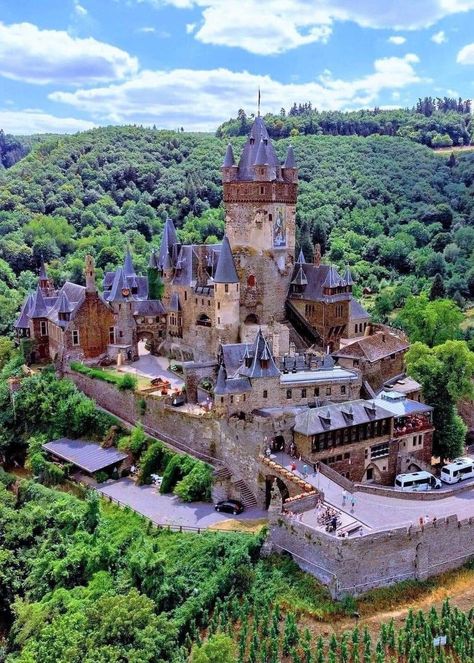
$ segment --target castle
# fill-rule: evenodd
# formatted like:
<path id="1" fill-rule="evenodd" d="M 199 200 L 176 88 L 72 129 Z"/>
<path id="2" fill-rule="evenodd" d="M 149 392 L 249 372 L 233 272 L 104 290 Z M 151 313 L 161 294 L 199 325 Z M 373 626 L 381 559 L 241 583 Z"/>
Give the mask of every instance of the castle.
<path id="1" fill-rule="evenodd" d="M 188 361 L 209 361 L 225 355 L 225 345 L 254 344 L 258 332 L 265 338 L 266 351 L 276 358 L 288 356 L 293 348 L 303 345 L 302 338 L 313 342 L 324 351 L 337 350 L 343 338 L 363 337 L 370 317 L 352 296 L 353 281 L 349 268 L 341 276 L 333 266 L 322 264 L 318 245 L 311 263 L 301 253 L 295 258 L 295 225 L 298 173 L 292 147 L 288 148 L 284 165 L 280 164 L 262 118 L 257 116 L 239 160 L 235 161 L 232 146 L 228 146 L 222 168 L 225 214 L 225 236 L 219 245 L 181 245 L 172 220 L 166 221 L 159 251 L 151 252 L 147 276 L 136 274 L 129 248 L 122 267 L 105 275 L 102 294 L 96 289 L 93 259 L 87 256 L 85 269 L 86 286 L 66 283 L 56 292 L 42 262 L 37 290 L 27 298 L 15 326 L 19 338 L 30 338 L 34 343 L 31 359 L 36 362 L 74 357 L 91 360 L 106 356 L 114 360 L 120 353 L 124 361 L 138 358 L 138 340 L 146 339 L 152 352 Z"/>

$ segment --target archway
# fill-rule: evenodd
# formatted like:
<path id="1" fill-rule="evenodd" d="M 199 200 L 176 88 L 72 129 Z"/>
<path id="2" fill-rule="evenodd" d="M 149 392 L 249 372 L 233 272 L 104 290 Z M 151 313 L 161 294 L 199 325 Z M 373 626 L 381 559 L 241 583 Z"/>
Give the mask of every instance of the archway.
<path id="1" fill-rule="evenodd" d="M 195 325 L 207 327 L 211 327 L 211 319 L 205 314 L 201 314 L 198 318 Z"/>
<path id="2" fill-rule="evenodd" d="M 252 313 L 248 315 L 247 316 L 244 321 L 244 324 L 259 324 L 259 320 L 257 315 L 253 313 Z"/>
<path id="3" fill-rule="evenodd" d="M 153 354 L 154 348 L 153 334 L 150 332 L 144 331 L 138 333 L 137 337 L 138 343 L 138 354 L 140 357 L 144 356 L 148 356 L 149 354 Z"/>
<path id="4" fill-rule="evenodd" d="M 282 435 L 278 435 L 272 440 L 271 447 L 273 452 L 283 452 L 285 449 L 285 441 L 283 436 Z"/>
<path id="5" fill-rule="evenodd" d="M 283 504 L 290 496 L 289 491 L 287 487 L 283 481 L 279 477 L 273 476 L 267 476 L 265 480 L 266 486 L 265 508 L 268 509 L 270 504 L 272 487 L 275 481 L 278 489 L 280 493 Z"/>

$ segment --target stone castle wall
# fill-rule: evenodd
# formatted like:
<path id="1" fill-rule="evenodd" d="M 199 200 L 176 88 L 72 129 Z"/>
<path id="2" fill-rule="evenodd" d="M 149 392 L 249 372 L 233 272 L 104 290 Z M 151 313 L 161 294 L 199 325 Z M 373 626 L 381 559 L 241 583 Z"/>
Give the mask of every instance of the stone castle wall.
<path id="1" fill-rule="evenodd" d="M 302 569 L 306 570 L 328 585 L 333 596 L 340 597 L 349 594 L 359 594 L 380 586 L 384 586 L 408 579 L 422 580 L 457 567 L 474 557 L 474 518 L 459 521 L 455 515 L 420 527 L 403 528 L 344 539 L 339 539 L 314 529 L 281 514 L 274 516 L 270 529 L 270 541 L 276 551 L 287 550 Z"/>

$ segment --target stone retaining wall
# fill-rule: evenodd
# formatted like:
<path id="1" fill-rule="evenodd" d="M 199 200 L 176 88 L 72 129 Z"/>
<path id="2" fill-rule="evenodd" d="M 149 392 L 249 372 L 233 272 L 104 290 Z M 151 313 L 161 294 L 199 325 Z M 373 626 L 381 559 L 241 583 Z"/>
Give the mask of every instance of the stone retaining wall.
<path id="1" fill-rule="evenodd" d="M 360 594 L 376 587 L 384 586 L 408 579 L 422 580 L 461 565 L 474 557 L 474 518 L 458 521 L 456 516 L 440 519 L 423 527 L 398 528 L 394 530 L 343 539 L 334 537 L 280 514 L 272 518 L 270 529 L 270 541 L 276 551 L 286 550 L 291 553 L 296 563 L 328 586 L 333 596 L 338 598 L 348 594 Z"/>

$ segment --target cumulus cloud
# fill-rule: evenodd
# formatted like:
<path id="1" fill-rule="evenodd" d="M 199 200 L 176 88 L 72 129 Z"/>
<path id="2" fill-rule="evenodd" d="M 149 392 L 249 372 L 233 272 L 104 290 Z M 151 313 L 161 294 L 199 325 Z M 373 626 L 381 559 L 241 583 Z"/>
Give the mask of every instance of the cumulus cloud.
<path id="1" fill-rule="evenodd" d="M 156 28 L 155 28 L 151 26 L 143 26 L 145 27 L 138 28 L 138 30 L 137 31 L 141 33 L 156 33 Z"/>
<path id="2" fill-rule="evenodd" d="M 447 38 L 444 31 L 442 30 L 432 35 L 431 40 L 435 43 L 440 45 L 441 44 L 447 41 Z"/>
<path id="3" fill-rule="evenodd" d="M 34 109 L 26 109 L 22 110 L 0 110 L 0 125 L 5 132 L 20 135 L 39 133 L 73 133 L 90 129 L 96 126 L 93 122 L 75 118 L 54 116 L 43 111 Z"/>
<path id="4" fill-rule="evenodd" d="M 138 69 L 138 61 L 123 50 L 92 38 L 83 39 L 70 36 L 67 32 L 55 30 L 42 30 L 30 23 L 22 23 L 7 25 L 0 22 L 0 75 L 12 79 L 37 84 L 47 84 L 52 83 L 77 85 L 102 83 L 119 79 L 135 74 Z"/>
<path id="5" fill-rule="evenodd" d="M 74 10 L 77 15 L 83 17 L 81 16 L 85 16 L 89 13 L 88 12 L 86 8 L 80 4 L 78 0 L 74 0 Z"/>
<path id="6" fill-rule="evenodd" d="M 470 65 L 474 64 L 474 42 L 465 46 L 458 52 L 457 57 L 457 63 L 465 65 Z"/>
<path id="7" fill-rule="evenodd" d="M 395 45 L 401 45 L 405 43 L 406 42 L 406 38 L 402 36 L 395 35 L 388 38 L 388 42 Z"/>
<path id="8" fill-rule="evenodd" d="M 373 71 L 365 76 L 352 80 L 337 79 L 327 70 L 316 80 L 305 83 L 282 83 L 264 75 L 255 75 L 245 71 L 237 72 L 222 68 L 210 70 L 177 69 L 170 71 L 143 71 L 131 79 L 120 84 L 78 90 L 74 92 L 58 91 L 51 94 L 50 98 L 91 114 L 99 123 L 132 123 L 155 124 L 168 128 L 183 126 L 188 130 L 202 131 L 215 129 L 216 125 L 235 114 L 237 108 L 244 107 L 251 113 L 255 108 L 256 90 L 260 87 L 262 91 L 262 107 L 264 111 L 278 111 L 283 106 L 288 107 L 294 100 L 307 100 L 320 109 L 356 108 L 373 105 L 377 100 L 379 93 L 385 89 L 396 90 L 421 81 L 414 67 L 419 60 L 415 54 L 408 54 L 403 57 L 388 57 L 375 60 Z"/>
<path id="9" fill-rule="evenodd" d="M 146 0 L 157 7 L 169 4 L 180 9 L 200 8 L 201 12 L 199 27 L 194 33 L 195 38 L 205 43 L 237 47 L 262 55 L 278 54 L 312 42 L 326 42 L 331 34 L 333 24 L 338 21 L 352 21 L 363 27 L 377 29 L 411 30 L 430 27 L 446 16 L 474 9 L 474 0 L 383 0 L 266 0 Z"/>

